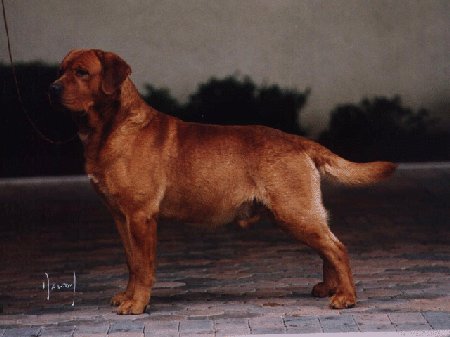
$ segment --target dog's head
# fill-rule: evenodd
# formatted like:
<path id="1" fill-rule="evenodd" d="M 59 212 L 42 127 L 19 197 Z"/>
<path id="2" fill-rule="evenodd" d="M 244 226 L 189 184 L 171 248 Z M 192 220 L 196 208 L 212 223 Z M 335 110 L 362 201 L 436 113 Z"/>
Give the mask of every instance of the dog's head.
<path id="1" fill-rule="evenodd" d="M 93 49 L 88 50 L 84 49 L 70 51 L 65 57 L 60 66 L 60 77 L 49 86 L 49 96 L 52 104 L 57 104 L 70 111 L 75 112 L 86 112 L 98 102 L 107 99 L 114 99 L 120 91 L 120 87 L 127 77 L 131 74 L 131 70 L 128 64 L 122 59 L 114 53 Z"/>

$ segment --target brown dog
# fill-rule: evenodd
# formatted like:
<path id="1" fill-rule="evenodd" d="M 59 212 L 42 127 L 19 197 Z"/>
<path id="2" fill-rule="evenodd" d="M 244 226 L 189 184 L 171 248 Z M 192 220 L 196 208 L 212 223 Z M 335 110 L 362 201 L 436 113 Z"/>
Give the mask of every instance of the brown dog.
<path id="1" fill-rule="evenodd" d="M 347 308 L 355 305 L 356 296 L 346 248 L 332 233 L 327 224 L 327 214 L 322 203 L 320 187 L 320 173 L 326 174 L 341 182 L 355 185 L 375 182 L 390 175 L 396 167 L 393 163 L 377 162 L 362 164 L 346 161 L 320 145 L 304 138 L 261 126 L 222 126 L 187 123 L 158 112 L 144 102 L 129 77 L 131 70 L 127 63 L 115 54 L 98 50 L 73 50 L 65 57 L 61 65 L 61 76 L 50 87 L 50 99 L 72 112 L 79 124 L 79 134 L 84 146 L 87 172 L 94 187 L 107 203 L 114 219 L 126 252 L 129 277 L 127 289 L 112 298 L 112 304 L 117 305 L 119 314 L 141 314 L 149 301 L 154 277 L 157 235 L 157 219 L 162 218 L 175 219 L 187 223 L 202 223 L 213 226 L 237 220 L 243 227 L 257 220 L 256 211 L 263 209 L 269 212 L 277 223 L 296 238 L 316 250 L 323 259 L 323 280 L 313 288 L 312 295 L 322 297 L 331 296 L 331 308 Z"/>

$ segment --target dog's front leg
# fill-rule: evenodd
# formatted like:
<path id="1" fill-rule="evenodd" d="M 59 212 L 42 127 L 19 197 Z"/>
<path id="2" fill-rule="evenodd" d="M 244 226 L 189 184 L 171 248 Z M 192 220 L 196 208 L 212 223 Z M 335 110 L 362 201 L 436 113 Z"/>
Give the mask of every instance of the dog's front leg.
<path id="1" fill-rule="evenodd" d="M 126 254 L 126 260 L 128 268 L 129 273 L 129 277 L 127 286 L 125 291 L 119 292 L 112 297 L 111 302 L 112 305 L 118 306 L 123 303 L 127 299 L 132 299 L 134 292 L 134 288 L 135 276 L 131 267 L 131 263 L 132 259 L 131 254 L 131 237 L 126 220 L 125 216 L 119 212 L 112 209 L 111 210 L 116 226 L 117 230 L 119 234 Z"/>
<path id="2" fill-rule="evenodd" d="M 148 213 L 138 211 L 126 216 L 126 225 L 129 235 L 129 263 L 130 275 L 129 286 L 131 284 L 132 296 L 128 297 L 122 301 L 117 310 L 117 314 L 139 314 L 143 313 L 149 301 L 152 287 L 154 280 L 154 276 L 156 260 L 157 228 L 156 215 L 147 216 Z"/>

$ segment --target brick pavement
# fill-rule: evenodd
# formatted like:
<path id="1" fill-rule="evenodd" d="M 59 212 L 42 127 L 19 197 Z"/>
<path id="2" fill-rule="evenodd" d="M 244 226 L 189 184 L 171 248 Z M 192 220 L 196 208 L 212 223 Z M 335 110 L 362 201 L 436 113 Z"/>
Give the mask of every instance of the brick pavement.
<path id="1" fill-rule="evenodd" d="M 13 180 L 0 181 L 1 254 L 0 267 L 0 337 L 13 336 L 215 336 L 331 332 L 429 330 L 450 329 L 450 165 L 435 168 L 402 167 L 391 180 L 372 187 L 352 189 L 324 184 L 324 197 L 331 216 L 331 228 L 348 246 L 358 292 L 358 306 L 345 310 L 330 310 L 326 299 L 317 299 L 310 296 L 311 287 L 321 279 L 320 259 L 314 252 L 293 240 L 270 224 L 262 223 L 245 230 L 231 224 L 216 231 L 208 231 L 179 224 L 165 223 L 160 225 L 157 278 L 150 306 L 143 316 L 117 316 L 108 304 L 109 298 L 126 284 L 126 268 L 122 249 L 110 217 L 84 178 Z M 47 271 L 51 282 L 71 283 L 74 270 L 78 279 L 75 298 L 71 289 L 50 292 L 50 300 L 46 301 L 47 291 L 41 288 Z"/>

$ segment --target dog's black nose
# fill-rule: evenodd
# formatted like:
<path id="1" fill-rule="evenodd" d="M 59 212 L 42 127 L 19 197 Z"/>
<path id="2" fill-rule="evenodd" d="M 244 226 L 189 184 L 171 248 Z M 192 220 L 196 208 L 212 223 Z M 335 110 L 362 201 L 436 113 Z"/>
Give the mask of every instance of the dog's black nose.
<path id="1" fill-rule="evenodd" d="M 52 83 L 49 87 L 49 95 L 52 100 L 56 100 L 60 98 L 61 95 L 63 90 L 63 86 L 59 83 L 55 82 L 57 83 Z"/>

